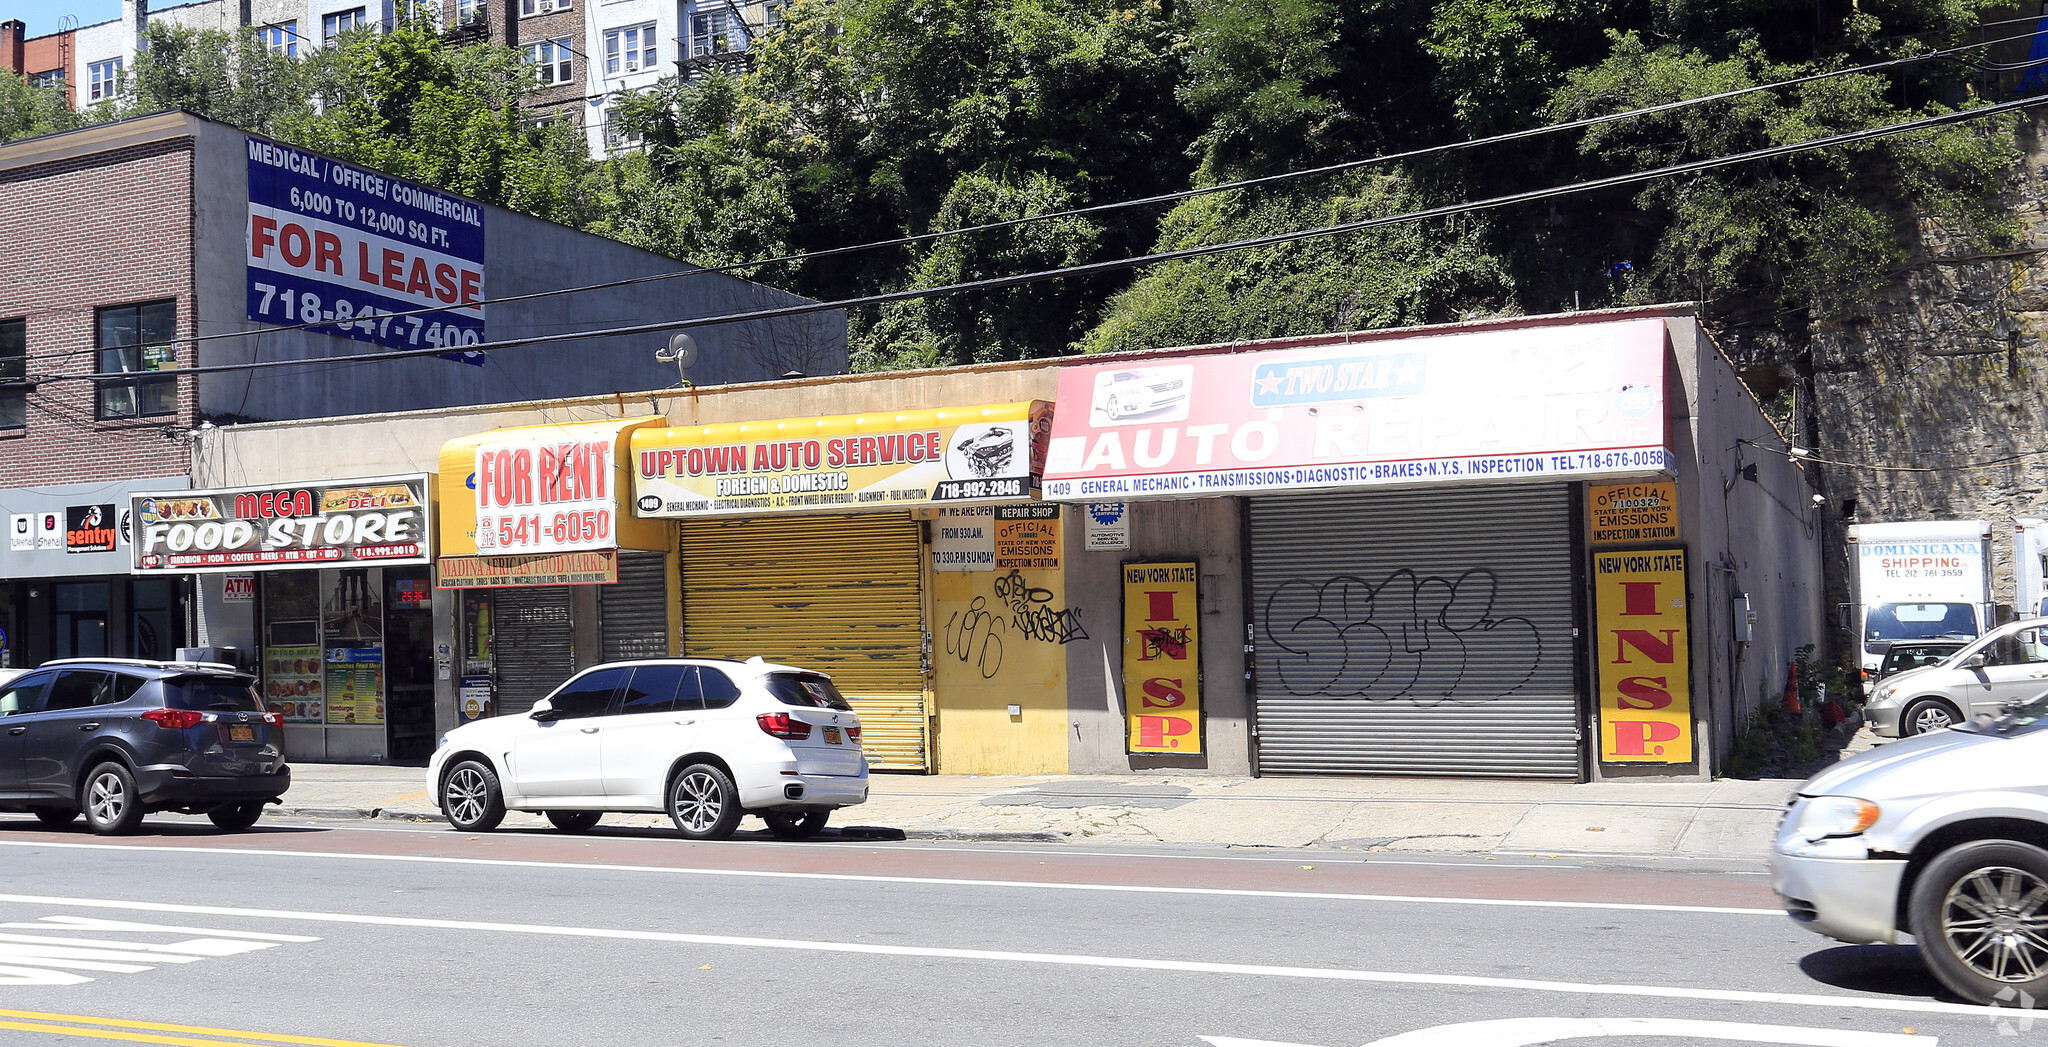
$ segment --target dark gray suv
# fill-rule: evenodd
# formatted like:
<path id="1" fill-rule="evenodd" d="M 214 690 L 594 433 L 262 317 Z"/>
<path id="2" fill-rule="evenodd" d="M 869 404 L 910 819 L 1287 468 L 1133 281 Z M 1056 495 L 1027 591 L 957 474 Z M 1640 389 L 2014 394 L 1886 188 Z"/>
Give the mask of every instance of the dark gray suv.
<path id="1" fill-rule="evenodd" d="M 146 812 L 169 810 L 205 814 L 221 829 L 246 830 L 291 784 L 283 750 L 281 715 L 265 711 L 252 685 L 255 678 L 224 664 L 102 659 L 71 659 L 45 663 L 0 685 L 0 810 L 30 811 L 47 825 L 62 826 L 82 813 L 93 832 L 108 834 L 133 832 Z"/>

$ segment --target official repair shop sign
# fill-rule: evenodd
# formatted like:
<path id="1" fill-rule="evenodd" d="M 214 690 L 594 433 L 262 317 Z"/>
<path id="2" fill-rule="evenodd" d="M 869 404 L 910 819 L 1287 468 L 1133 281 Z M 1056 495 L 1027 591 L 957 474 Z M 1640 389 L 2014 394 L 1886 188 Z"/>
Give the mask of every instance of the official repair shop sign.
<path id="1" fill-rule="evenodd" d="M 1199 611 L 1199 565 L 1194 562 L 1127 562 L 1121 565 L 1123 585 L 1123 680 L 1128 732 L 1127 748 L 1130 753 L 1200 754 L 1203 749 L 1200 676 Z"/>
<path id="2" fill-rule="evenodd" d="M 137 494 L 130 499 L 136 533 L 132 545 L 135 574 L 246 571 L 251 569 L 420 564 L 431 562 L 427 477 L 416 475 L 252 488 Z"/>
<path id="3" fill-rule="evenodd" d="M 635 514 L 644 518 L 750 515 L 766 512 L 841 512 L 923 505 L 1013 502 L 1032 499 L 1051 419 L 1048 402 L 1031 401 L 998 405 L 637 430 L 633 434 Z"/>
<path id="4" fill-rule="evenodd" d="M 1091 502 L 1239 494 L 1296 489 L 1423 485 L 1485 481 L 1671 475 L 1664 416 L 1664 323 L 1656 318 L 1384 339 L 1259 351 L 1171 357 L 1063 368 L 1043 483 L 1045 499 Z"/>
<path id="5" fill-rule="evenodd" d="M 248 223 L 245 232 L 248 319 L 276 325 L 316 325 L 311 329 L 393 349 L 444 348 L 454 351 L 483 341 L 485 280 L 484 213 L 477 203 L 253 136 L 247 139 Z M 435 311 L 408 316 L 391 314 L 426 308 Z"/>
<path id="6" fill-rule="evenodd" d="M 1688 614 L 1684 549 L 1669 548 L 1593 553 L 1599 686 L 1600 759 L 1605 762 L 1685 764 L 1693 760 Z"/>

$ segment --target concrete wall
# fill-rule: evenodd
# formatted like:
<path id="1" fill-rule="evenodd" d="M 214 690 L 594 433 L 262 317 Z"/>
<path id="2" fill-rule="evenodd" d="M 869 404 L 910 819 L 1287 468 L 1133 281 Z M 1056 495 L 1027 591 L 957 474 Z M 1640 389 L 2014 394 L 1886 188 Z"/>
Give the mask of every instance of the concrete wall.
<path id="1" fill-rule="evenodd" d="M 1741 725 L 1765 702 L 1780 699 L 1789 666 L 1800 646 L 1825 642 L 1820 515 L 1802 467 L 1789 456 L 1790 445 L 1770 423 L 1725 356 L 1689 316 L 1667 321 L 1672 353 L 1672 375 L 1682 395 L 1667 404 L 1679 472 L 1681 543 L 1687 547 L 1697 762 L 1688 770 L 1703 778 L 1720 765 Z M 1738 642 L 1735 633 L 1735 594 L 1746 594 L 1758 620 L 1750 642 Z M 1603 764 L 1601 778 L 1650 773 Z M 1750 465 L 1757 467 L 1754 480 L 1743 472 Z"/>
<path id="2" fill-rule="evenodd" d="M 676 367 L 653 359 L 668 337 L 658 332 L 631 336 L 595 337 L 495 351 L 482 366 L 432 356 L 364 364 L 277 369 L 207 376 L 201 383 L 201 411 L 215 421 L 262 421 L 657 389 L 677 384 Z M 263 325 L 246 319 L 247 136 L 232 128 L 186 116 L 196 130 L 198 167 L 194 255 L 201 321 L 208 334 L 253 333 L 204 342 L 200 358 L 210 364 L 352 355 L 376 350 L 371 344 L 302 331 L 258 331 Z M 723 275 L 699 273 L 650 283 L 487 306 L 486 340 L 495 340 L 704 317 L 800 303 L 800 297 Z M 693 267 L 623 244 L 497 208 L 485 207 L 485 295 L 493 299 L 664 273 L 689 274 Z M 846 364 L 845 314 L 831 312 L 787 319 L 693 329 L 700 355 L 688 378 L 703 385 L 765 380 L 795 369 L 811 375 L 839 374 Z"/>

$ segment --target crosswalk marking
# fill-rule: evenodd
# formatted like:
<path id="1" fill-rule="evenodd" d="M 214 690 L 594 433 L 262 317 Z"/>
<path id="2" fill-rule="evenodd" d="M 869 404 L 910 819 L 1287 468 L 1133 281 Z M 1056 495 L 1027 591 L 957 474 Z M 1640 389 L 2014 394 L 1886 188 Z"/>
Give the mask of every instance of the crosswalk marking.
<path id="1" fill-rule="evenodd" d="M 154 924 L 89 917 L 54 915 L 36 921 L 0 923 L 8 931 L 35 930 L 42 934 L 0 933 L 0 986 L 69 985 L 92 981 L 91 977 L 73 972 L 134 974 L 148 972 L 163 964 L 184 964 L 276 948 L 282 944 L 320 941 L 319 937 Z M 132 940 L 135 934 L 198 935 L 165 942 Z M 131 937 L 107 938 L 83 932 L 112 932 Z"/>

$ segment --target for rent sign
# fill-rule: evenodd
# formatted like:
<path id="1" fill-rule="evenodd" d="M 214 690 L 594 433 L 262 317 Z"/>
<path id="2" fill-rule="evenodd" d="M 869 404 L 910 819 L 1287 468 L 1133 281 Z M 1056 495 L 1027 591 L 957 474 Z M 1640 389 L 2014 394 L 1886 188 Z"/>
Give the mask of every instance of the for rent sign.
<path id="1" fill-rule="evenodd" d="M 1593 553 L 1598 646 L 1601 759 L 1608 762 L 1687 763 L 1693 759 L 1693 746 L 1685 562 L 1682 548 Z"/>
<path id="2" fill-rule="evenodd" d="M 482 341 L 484 330 L 484 214 L 476 203 L 253 136 L 247 139 L 249 196 L 246 235 L 247 317 L 270 324 L 312 325 L 315 330 L 395 349 L 441 347 L 453 350 Z M 435 311 L 409 316 L 391 315 L 420 308 Z"/>
<path id="3" fill-rule="evenodd" d="M 134 572 L 139 574 L 381 564 L 398 565 L 430 562 L 426 476 L 405 476 L 268 487 L 132 495 Z"/>

